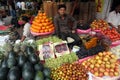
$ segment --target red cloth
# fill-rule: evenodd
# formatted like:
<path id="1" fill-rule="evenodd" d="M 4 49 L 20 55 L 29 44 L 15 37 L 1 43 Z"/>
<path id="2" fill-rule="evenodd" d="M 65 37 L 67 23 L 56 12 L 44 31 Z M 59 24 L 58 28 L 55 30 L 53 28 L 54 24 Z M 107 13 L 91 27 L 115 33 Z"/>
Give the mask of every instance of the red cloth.
<path id="1" fill-rule="evenodd" d="M 0 25 L 0 31 L 4 31 L 8 29 L 9 27 L 10 26 L 5 26 L 1 25 L 3 26 Z"/>

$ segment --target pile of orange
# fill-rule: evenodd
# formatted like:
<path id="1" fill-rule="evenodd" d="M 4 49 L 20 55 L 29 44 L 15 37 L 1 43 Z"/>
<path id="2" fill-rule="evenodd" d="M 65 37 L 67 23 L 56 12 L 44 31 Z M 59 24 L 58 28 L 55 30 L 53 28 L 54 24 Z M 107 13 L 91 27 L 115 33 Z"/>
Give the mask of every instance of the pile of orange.
<path id="1" fill-rule="evenodd" d="M 51 20 L 52 19 L 47 18 L 46 13 L 39 12 L 38 15 L 37 15 L 32 23 L 32 24 L 31 28 L 30 28 L 32 32 L 38 33 L 42 33 L 53 32 L 54 30 L 54 26 Z"/>

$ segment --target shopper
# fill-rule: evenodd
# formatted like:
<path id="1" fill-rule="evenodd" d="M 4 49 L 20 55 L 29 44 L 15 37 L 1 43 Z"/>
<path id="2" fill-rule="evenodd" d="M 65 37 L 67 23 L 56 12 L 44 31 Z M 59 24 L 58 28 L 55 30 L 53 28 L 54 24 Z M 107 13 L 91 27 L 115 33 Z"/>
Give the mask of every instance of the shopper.
<path id="1" fill-rule="evenodd" d="M 9 10 L 10 8 L 10 14 L 12 17 L 16 17 L 15 4 L 13 0 L 8 0 Z"/>
<path id="2" fill-rule="evenodd" d="M 21 9 L 21 2 L 19 0 L 16 4 L 17 8 L 20 9 Z"/>
<path id="3" fill-rule="evenodd" d="M 81 41 L 79 37 L 75 32 L 77 24 L 76 20 L 70 15 L 66 14 L 66 6 L 64 4 L 60 4 L 58 7 L 58 13 L 54 18 L 55 32 L 56 36 L 57 35 L 64 40 L 67 40 L 67 37 L 70 37 L 74 39 L 76 43 L 77 41 L 77 43 L 80 42 L 81 44 Z M 72 25 L 74 26 L 71 26 L 71 24 L 72 22 L 73 24 Z"/>
<path id="4" fill-rule="evenodd" d="M 25 6 L 25 2 L 23 1 L 22 0 L 21 5 L 22 10 L 26 10 Z"/>
<path id="5" fill-rule="evenodd" d="M 27 0 L 26 5 L 27 9 L 31 9 L 32 7 L 30 2 L 28 1 Z"/>
<path id="6" fill-rule="evenodd" d="M 21 15 L 22 9 L 21 2 L 19 0 L 16 4 L 17 8 L 17 10 L 16 10 L 19 17 Z"/>
<path id="7" fill-rule="evenodd" d="M 22 16 L 22 23 L 24 24 L 23 31 L 23 35 L 21 39 L 21 43 L 22 42 L 26 39 L 26 40 L 33 39 L 33 37 L 31 33 L 30 32 L 30 28 L 31 26 L 29 22 L 29 18 L 25 16 Z"/>
<path id="8" fill-rule="evenodd" d="M 117 5 L 115 9 L 114 11 L 113 9 L 113 11 L 109 13 L 107 20 L 111 28 L 112 27 L 113 27 L 117 29 L 117 31 L 119 26 L 120 28 L 120 5 Z"/>
<path id="9" fill-rule="evenodd" d="M 36 9 L 34 7 L 34 2 L 32 0 L 31 5 L 31 10 L 32 10 Z"/>
<path id="10" fill-rule="evenodd" d="M 21 3 L 22 14 L 24 14 L 26 9 L 25 4 L 25 2 L 23 0 Z"/>

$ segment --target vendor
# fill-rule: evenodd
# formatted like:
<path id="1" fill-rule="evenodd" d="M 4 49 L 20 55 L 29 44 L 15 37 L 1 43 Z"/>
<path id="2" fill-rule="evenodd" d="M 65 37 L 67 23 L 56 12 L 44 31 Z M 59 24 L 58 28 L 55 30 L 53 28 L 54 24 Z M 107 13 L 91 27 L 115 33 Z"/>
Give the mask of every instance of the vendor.
<path id="1" fill-rule="evenodd" d="M 115 10 L 113 10 L 113 11 L 109 13 L 107 20 L 110 26 L 110 27 L 115 28 L 118 30 L 118 27 L 120 27 L 120 5 L 116 6 Z"/>
<path id="2" fill-rule="evenodd" d="M 30 30 L 31 24 L 29 22 L 29 18 L 25 16 L 21 16 L 23 17 L 21 18 L 22 20 L 23 25 L 24 24 L 23 30 L 23 34 L 21 40 L 22 43 L 26 38 L 26 40 L 33 39 L 33 37 L 31 33 L 30 34 Z"/>
<path id="3" fill-rule="evenodd" d="M 70 37 L 74 39 L 76 43 L 77 42 L 80 42 L 81 45 L 81 41 L 79 37 L 75 32 L 77 25 L 77 23 L 75 19 L 70 15 L 66 14 L 66 6 L 64 4 L 60 4 L 58 7 L 58 13 L 54 18 L 55 32 L 55 34 L 59 37 L 64 40 L 67 40 L 67 37 Z M 72 27 L 70 27 L 70 23 L 74 23 L 72 25 Z"/>

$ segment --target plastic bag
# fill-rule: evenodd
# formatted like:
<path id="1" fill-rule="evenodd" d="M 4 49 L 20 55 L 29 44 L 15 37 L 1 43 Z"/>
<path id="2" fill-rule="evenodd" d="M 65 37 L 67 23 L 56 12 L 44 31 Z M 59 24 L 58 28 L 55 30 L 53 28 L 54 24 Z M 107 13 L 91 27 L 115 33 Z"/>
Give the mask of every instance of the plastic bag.
<path id="1" fill-rule="evenodd" d="M 118 57 L 119 60 L 120 58 L 120 44 L 119 46 L 113 47 L 112 47 L 110 51 Z"/>
<path id="2" fill-rule="evenodd" d="M 120 76 L 113 77 L 105 76 L 101 78 L 102 77 L 97 77 L 90 72 L 88 72 L 88 76 L 89 76 L 88 80 L 120 80 Z"/>
<path id="3" fill-rule="evenodd" d="M 120 40 L 114 42 L 112 42 L 111 46 L 116 46 L 120 45 Z"/>

